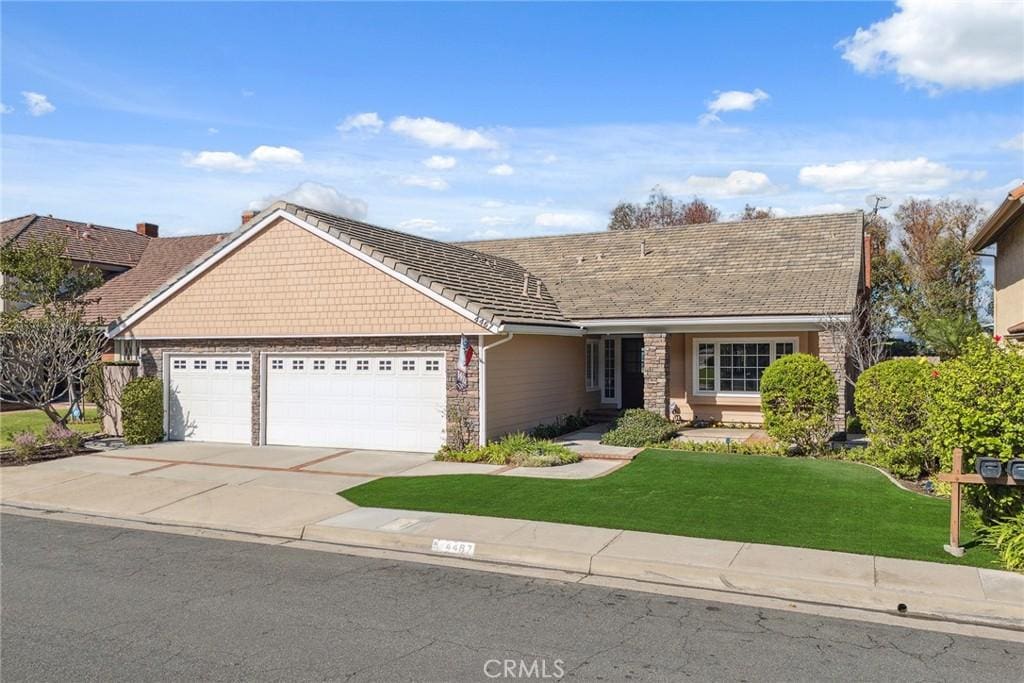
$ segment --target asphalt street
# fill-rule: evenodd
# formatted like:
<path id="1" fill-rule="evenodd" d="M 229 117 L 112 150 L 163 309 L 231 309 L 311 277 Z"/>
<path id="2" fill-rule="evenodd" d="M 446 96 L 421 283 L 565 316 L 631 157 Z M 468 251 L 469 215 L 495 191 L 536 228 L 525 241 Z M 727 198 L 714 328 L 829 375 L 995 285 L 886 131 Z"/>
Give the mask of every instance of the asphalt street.
<path id="1" fill-rule="evenodd" d="M 529 578 L 248 543 L 4 515 L 0 519 L 2 609 L 0 671 L 4 681 L 163 680 L 338 680 L 423 681 L 554 680 L 732 680 L 736 681 L 917 680 L 1016 681 L 1024 670 L 1024 645 L 1000 641 Z"/>

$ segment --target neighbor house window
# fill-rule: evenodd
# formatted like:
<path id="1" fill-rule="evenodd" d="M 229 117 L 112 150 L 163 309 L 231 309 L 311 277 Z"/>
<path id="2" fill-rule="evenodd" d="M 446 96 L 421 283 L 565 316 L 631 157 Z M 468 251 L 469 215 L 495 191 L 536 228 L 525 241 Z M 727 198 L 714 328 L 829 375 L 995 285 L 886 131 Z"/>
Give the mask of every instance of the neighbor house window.
<path id="1" fill-rule="evenodd" d="M 695 389 L 697 394 L 756 394 L 760 392 L 760 382 L 764 371 L 776 358 L 796 352 L 796 340 L 755 339 L 747 340 L 699 340 L 695 341 Z"/>
<path id="2" fill-rule="evenodd" d="M 599 365 L 599 344 L 598 340 L 588 340 L 586 343 L 586 357 L 585 361 L 586 365 L 585 375 L 586 381 L 586 390 L 591 391 L 598 389 L 600 380 Z"/>

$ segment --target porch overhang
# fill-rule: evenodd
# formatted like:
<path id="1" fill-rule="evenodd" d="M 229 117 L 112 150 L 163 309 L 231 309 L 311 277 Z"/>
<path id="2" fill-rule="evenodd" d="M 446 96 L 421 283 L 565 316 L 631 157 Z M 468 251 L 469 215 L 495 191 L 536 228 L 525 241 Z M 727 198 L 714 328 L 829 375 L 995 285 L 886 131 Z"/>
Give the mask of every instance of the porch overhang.
<path id="1" fill-rule="evenodd" d="M 579 320 L 574 322 L 582 327 L 589 334 L 619 334 L 709 332 L 805 331 L 819 331 L 827 324 L 838 322 L 848 322 L 851 317 L 847 314 L 842 315 L 796 315 L 699 317 L 681 318 L 634 318 Z"/>

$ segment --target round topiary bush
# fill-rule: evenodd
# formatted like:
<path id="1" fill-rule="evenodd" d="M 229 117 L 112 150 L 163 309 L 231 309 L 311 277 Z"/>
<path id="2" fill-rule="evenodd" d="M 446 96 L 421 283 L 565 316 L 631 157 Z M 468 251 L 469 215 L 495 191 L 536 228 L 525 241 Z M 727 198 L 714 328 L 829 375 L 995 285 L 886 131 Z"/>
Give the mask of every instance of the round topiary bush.
<path id="1" fill-rule="evenodd" d="M 780 357 L 765 369 L 761 381 L 761 397 L 762 411 L 765 417 L 765 428 L 769 435 L 782 443 L 794 445 L 803 453 L 813 453 L 821 451 L 834 431 L 833 421 L 838 408 L 837 382 L 831 370 L 821 359 L 807 354 L 798 353 Z"/>
<path id="2" fill-rule="evenodd" d="M 857 415 L 869 438 L 868 461 L 883 467 L 899 477 L 915 478 L 936 468 L 938 460 L 930 444 L 929 434 L 925 424 L 925 412 L 929 397 L 933 366 L 925 359 L 902 358 L 885 361 L 873 366 L 862 373 L 856 383 L 854 401 Z"/>
<path id="3" fill-rule="evenodd" d="M 163 392 L 161 379 L 153 377 L 138 377 L 125 384 L 121 397 L 122 416 L 125 442 L 132 445 L 155 443 L 163 438 Z"/>
<path id="4" fill-rule="evenodd" d="M 966 343 L 962 356 L 942 363 L 934 371 L 932 400 L 928 402 L 926 425 L 943 471 L 950 471 L 953 447 L 963 447 L 965 469 L 973 472 L 975 458 L 981 456 L 998 457 L 1004 461 L 1024 455 L 1024 345 L 1010 341 L 996 340 L 980 335 Z M 968 486 L 963 488 L 965 500 L 978 510 L 986 522 L 1014 515 L 1024 508 L 1024 490 L 1007 486 Z"/>

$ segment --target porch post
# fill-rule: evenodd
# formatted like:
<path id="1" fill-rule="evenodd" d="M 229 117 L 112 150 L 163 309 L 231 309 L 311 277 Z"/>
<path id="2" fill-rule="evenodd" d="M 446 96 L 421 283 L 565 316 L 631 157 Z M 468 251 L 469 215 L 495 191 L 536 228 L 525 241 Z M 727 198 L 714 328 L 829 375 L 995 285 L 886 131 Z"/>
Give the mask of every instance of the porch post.
<path id="1" fill-rule="evenodd" d="M 832 418 L 836 432 L 845 430 L 846 395 L 845 376 L 842 368 L 846 362 L 845 354 L 835 345 L 833 334 L 825 330 L 817 332 L 818 350 L 819 356 L 828 366 L 836 379 L 838 403 L 837 414 Z"/>
<path id="2" fill-rule="evenodd" d="M 666 333 L 644 334 L 644 361 L 643 365 L 644 377 L 644 408 L 668 418 L 670 368 L 669 361 L 669 347 L 670 335 Z"/>

